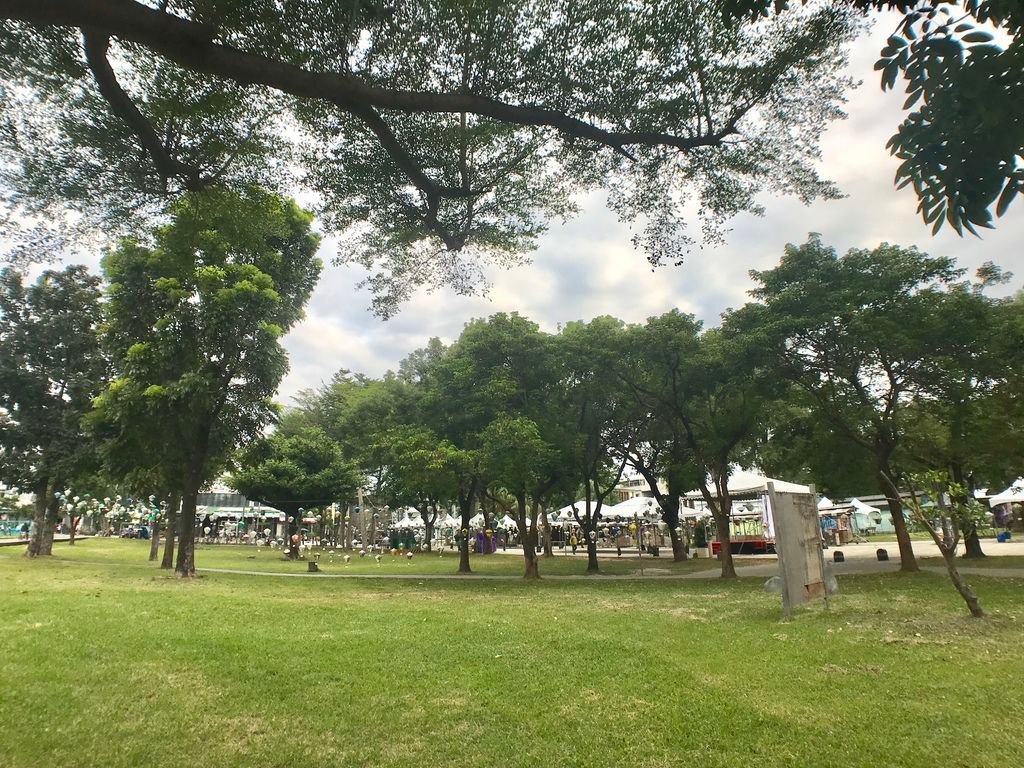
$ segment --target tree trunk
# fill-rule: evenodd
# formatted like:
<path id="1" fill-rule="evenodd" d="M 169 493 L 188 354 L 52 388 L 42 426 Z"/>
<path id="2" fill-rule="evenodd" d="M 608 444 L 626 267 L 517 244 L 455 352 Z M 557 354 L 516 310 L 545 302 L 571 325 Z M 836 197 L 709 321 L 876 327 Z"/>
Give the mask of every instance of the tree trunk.
<path id="1" fill-rule="evenodd" d="M 968 520 L 963 531 L 965 550 L 963 557 L 967 559 L 979 559 L 987 556 L 982 549 L 976 520 Z M 953 499 L 965 507 L 972 499 L 973 483 L 969 482 L 965 476 L 962 461 L 956 460 L 950 464 L 950 472 L 953 482 L 962 487 L 967 491 L 962 498 Z"/>
<path id="2" fill-rule="evenodd" d="M 963 579 L 956 565 L 955 547 L 942 546 L 933 532 L 932 537 L 940 549 L 952 583 L 965 602 L 972 617 L 979 618 L 984 616 L 979 600 L 969 585 Z"/>
<path id="3" fill-rule="evenodd" d="M 57 523 L 61 501 L 55 497 L 56 484 L 55 483 L 54 493 L 49 494 L 46 505 L 46 511 L 43 528 L 40 539 L 39 554 L 44 556 L 48 556 L 52 555 L 52 551 L 54 538 L 54 529 Z"/>
<path id="4" fill-rule="evenodd" d="M 73 508 L 69 514 L 69 546 L 74 546 L 76 538 L 75 512 Z"/>
<path id="5" fill-rule="evenodd" d="M 468 503 L 463 503 L 460 499 L 460 529 L 459 533 L 460 547 L 460 557 L 458 571 L 459 574 L 467 574 L 472 573 L 470 565 L 469 548 L 469 536 L 470 520 L 472 516 L 473 505 L 471 501 Z"/>
<path id="6" fill-rule="evenodd" d="M 669 528 L 674 563 L 675 562 L 682 562 L 688 559 L 687 547 L 684 538 L 679 532 L 675 526 Z"/>
<path id="7" fill-rule="evenodd" d="M 491 531 L 493 536 L 493 527 L 490 520 L 496 515 L 493 506 L 489 508 L 485 502 L 481 500 L 481 512 L 484 518 L 483 525 L 484 536 L 483 541 L 483 550 L 480 554 L 491 555 L 491 542 L 487 532 Z"/>
<path id="8" fill-rule="evenodd" d="M 552 543 L 552 535 L 550 521 L 547 514 L 542 509 L 538 518 L 541 523 L 543 550 L 543 556 L 546 558 L 554 557 Z"/>
<path id="9" fill-rule="evenodd" d="M 733 555 L 731 551 L 731 538 L 729 530 L 730 509 L 722 510 L 713 509 L 712 514 L 716 524 L 716 532 L 720 547 L 718 557 L 722 567 L 721 578 L 737 578 Z"/>
<path id="10" fill-rule="evenodd" d="M 592 540 L 590 536 L 590 531 L 585 532 L 588 560 L 586 574 L 594 574 L 599 573 L 599 564 L 597 550 L 597 544 L 596 539 Z"/>
<path id="11" fill-rule="evenodd" d="M 462 528 L 459 533 L 459 544 L 460 556 L 458 569 L 457 573 L 466 574 L 472 573 L 470 564 L 469 541 L 469 534 L 462 531 L 468 531 L 468 523 L 465 517 L 463 517 Z"/>
<path id="12" fill-rule="evenodd" d="M 966 559 L 977 559 L 987 557 L 982 549 L 980 538 L 978 535 L 976 522 L 972 522 L 968 530 L 964 532 L 964 536 L 965 552 L 963 556 Z"/>
<path id="13" fill-rule="evenodd" d="M 174 567 L 174 559 L 176 536 L 176 532 L 178 519 L 177 500 L 177 494 L 172 495 L 173 506 L 169 506 L 163 555 L 160 568 L 169 570 Z"/>
<path id="14" fill-rule="evenodd" d="M 49 481 L 42 481 L 34 488 L 34 505 L 33 526 L 25 553 L 26 557 L 32 558 L 42 555 L 42 532 L 45 525 L 47 508 L 49 485 Z"/>
<path id="15" fill-rule="evenodd" d="M 524 557 L 524 579 L 535 580 L 540 578 L 537 554 L 537 547 L 539 535 L 537 513 L 539 505 L 534 504 L 533 508 L 535 514 L 533 519 L 529 521 L 532 525 L 527 525 L 528 520 L 527 513 L 527 501 L 525 492 L 516 493 L 517 506 L 517 524 L 523 532 L 521 536 L 521 545 Z"/>
<path id="16" fill-rule="evenodd" d="M 537 542 L 537 533 L 533 527 L 521 539 L 524 558 L 524 579 L 529 580 L 536 580 L 540 578 L 536 548 Z"/>
<path id="17" fill-rule="evenodd" d="M 195 527 L 197 500 L 199 488 L 199 482 L 194 479 L 186 483 L 186 487 L 183 493 L 182 506 L 179 516 L 179 526 L 176 567 L 175 574 L 180 578 L 193 578 L 195 574 Z"/>
<path id="18" fill-rule="evenodd" d="M 148 561 L 153 562 L 157 561 L 159 552 L 159 540 L 161 527 L 159 517 L 154 517 L 153 528 L 151 535 L 151 547 Z"/>
<path id="19" fill-rule="evenodd" d="M 424 537 L 424 552 L 432 552 L 432 541 L 434 529 L 434 523 L 429 521 L 425 520 Z"/>
<path id="20" fill-rule="evenodd" d="M 669 529 L 674 562 L 682 562 L 688 559 L 686 534 L 681 534 L 679 523 L 679 498 L 675 497 L 666 498 L 662 504 L 662 518 Z"/>
<path id="21" fill-rule="evenodd" d="M 887 458 L 878 457 L 878 476 L 886 497 L 896 534 L 901 561 L 900 570 L 904 572 L 919 572 L 919 567 L 913 549 L 912 543 L 906 523 L 901 495 L 893 479 L 892 473 Z"/>

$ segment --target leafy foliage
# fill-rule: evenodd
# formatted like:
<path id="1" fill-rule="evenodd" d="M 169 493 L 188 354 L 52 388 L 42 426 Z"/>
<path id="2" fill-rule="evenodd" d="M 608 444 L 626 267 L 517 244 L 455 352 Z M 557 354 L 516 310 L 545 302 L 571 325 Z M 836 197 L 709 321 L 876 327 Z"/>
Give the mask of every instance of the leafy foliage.
<path id="1" fill-rule="evenodd" d="M 570 215 L 578 192 L 601 188 L 622 219 L 637 224 L 637 238 L 654 264 L 679 261 L 698 236 L 685 227 L 684 203 L 696 202 L 703 238 L 716 241 L 735 212 L 761 210 L 754 197 L 763 188 L 809 200 L 839 193 L 815 172 L 820 134 L 831 120 L 842 117 L 844 48 L 860 26 L 856 13 L 822 2 L 768 20 L 722 24 L 720 3 L 671 0 L 626 5 L 610 0 L 517 2 L 436 0 L 388 5 L 312 0 L 291 3 L 171 0 L 158 10 L 138 2 L 101 2 L 95 14 L 68 0 L 8 8 L 0 32 L 0 82 L 5 88 L 0 136 L 7 161 L 0 165 L 9 210 L 60 223 L 62 205 L 114 229 L 140 214 L 159 215 L 159 197 L 216 186 L 270 185 L 297 169 L 327 227 L 343 235 L 338 258 L 365 266 L 379 313 L 389 315 L 416 286 L 452 285 L 459 293 L 480 290 L 484 265 L 520 263 L 550 219 Z"/>
<path id="2" fill-rule="evenodd" d="M 301 523 L 300 514 L 301 509 L 323 508 L 350 496 L 363 481 L 357 467 L 346 461 L 339 446 L 317 427 L 306 427 L 300 431 L 289 434 L 277 433 L 253 445 L 241 459 L 241 468 L 230 475 L 228 483 L 249 500 L 257 500 L 282 511 L 292 519 L 289 533 L 296 533 Z"/>
<path id="3" fill-rule="evenodd" d="M 103 259 L 108 281 L 106 340 L 115 361 L 117 376 L 97 401 L 96 418 L 111 443 L 114 456 L 143 445 L 154 432 L 164 437 L 157 450 L 142 450 L 135 458 L 141 467 L 161 467 L 165 474 L 177 478 L 184 500 L 179 571 L 191 522 L 187 518 L 201 484 L 218 474 L 232 450 L 256 438 L 276 413 L 271 400 L 288 365 L 279 337 L 299 320 L 322 266 L 314 256 L 319 240 L 309 231 L 311 217 L 295 204 L 254 188 L 238 194 L 214 188 L 185 197 L 175 208 L 173 222 L 154 231 L 152 245 L 126 240 Z"/>
<path id="4" fill-rule="evenodd" d="M 81 266 L 71 266 L 59 271 L 45 270 L 33 284 L 26 286 L 22 274 L 9 267 L 0 272 L 0 480 L 45 494 L 49 486 L 69 482 L 90 458 L 89 447 L 80 423 L 107 376 L 107 361 L 100 348 L 98 334 L 101 318 L 100 279 Z"/>

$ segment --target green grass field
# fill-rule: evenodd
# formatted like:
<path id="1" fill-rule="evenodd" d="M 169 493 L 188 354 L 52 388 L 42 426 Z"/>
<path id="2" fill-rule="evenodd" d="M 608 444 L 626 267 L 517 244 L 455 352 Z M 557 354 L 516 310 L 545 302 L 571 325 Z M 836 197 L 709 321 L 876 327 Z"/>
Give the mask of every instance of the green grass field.
<path id="1" fill-rule="evenodd" d="M 1011 569 L 1009 568 L 1024 569 L 1024 556 L 1018 555 L 996 555 L 978 559 L 966 559 L 959 557 L 956 562 L 959 568 Z M 940 557 L 919 558 L 920 564 L 925 565 L 944 566 L 944 560 Z"/>
<path id="2" fill-rule="evenodd" d="M 762 593 L 759 580 L 525 582 L 304 579 L 212 574 L 184 583 L 145 563 L 145 548 L 137 542 L 93 541 L 45 561 L 26 561 L 13 549 L 0 549 L 0 723 L 0 766 L 416 766 L 871 766 L 892 765 L 1015 766 L 1024 764 L 1022 621 L 1024 617 L 1024 580 L 972 577 L 990 618 L 972 621 L 946 580 L 934 574 L 845 577 L 830 609 L 804 608 L 787 624 L 779 620 L 779 596 Z M 233 555 L 200 551 L 200 567 Z M 952 748 L 941 760 L 932 752 L 940 743 Z"/>
<path id="3" fill-rule="evenodd" d="M 332 556 L 323 553 L 318 563 L 324 574 L 361 574 L 434 575 L 455 574 L 458 567 L 458 552 L 446 550 L 442 553 L 424 553 L 414 555 L 413 559 L 385 554 L 379 565 L 372 556 L 361 557 L 352 552 L 350 562 L 345 564 L 342 552 Z M 241 545 L 197 545 L 196 567 L 268 572 L 307 573 L 307 561 L 287 561 L 279 551 Z M 82 562 L 115 563 L 151 568 L 148 562 L 150 547 L 149 541 L 98 538 L 84 540 L 71 547 L 64 542 L 55 543 L 56 557 Z M 716 560 L 702 559 L 675 564 L 670 557 L 616 557 L 613 553 L 600 559 L 601 570 L 608 575 L 638 575 L 642 566 L 645 573 L 661 575 L 719 568 Z M 476 574 L 522 576 L 524 560 L 518 550 L 510 553 L 471 557 L 471 567 Z M 541 574 L 558 575 L 585 574 L 587 562 L 582 548 L 578 557 L 558 555 L 540 561 Z M 0 554 L 15 555 L 21 548 L 0 548 Z M 751 558 L 735 558 L 738 565 L 751 562 Z"/>

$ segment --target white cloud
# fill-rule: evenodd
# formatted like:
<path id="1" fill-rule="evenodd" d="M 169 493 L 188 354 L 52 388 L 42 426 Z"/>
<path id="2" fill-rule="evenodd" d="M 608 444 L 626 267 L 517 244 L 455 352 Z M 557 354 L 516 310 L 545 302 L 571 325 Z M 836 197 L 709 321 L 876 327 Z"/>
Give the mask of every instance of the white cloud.
<path id="1" fill-rule="evenodd" d="M 787 242 L 804 242 L 809 232 L 817 232 L 841 252 L 853 247 L 873 247 L 883 241 L 918 246 L 931 254 L 954 257 L 970 271 L 988 259 L 1020 275 L 1024 274 L 1024 205 L 1019 205 L 982 238 L 961 238 L 946 228 L 935 238 L 916 212 L 916 199 L 909 188 L 898 192 L 892 183 L 897 164 L 884 145 L 901 120 L 902 93 L 882 94 L 872 64 L 895 24 L 895 16 L 882 16 L 851 54 L 850 75 L 865 82 L 848 97 L 849 118 L 830 127 L 823 141 L 822 175 L 837 182 L 847 198 L 805 206 L 792 198 L 765 198 L 765 216 L 741 215 L 735 219 L 725 245 L 693 252 L 681 267 L 663 267 L 653 272 L 642 253 L 633 248 L 628 228 L 617 221 L 598 194 L 583 200 L 579 216 L 565 224 L 553 223 L 529 265 L 506 272 L 493 271 L 490 298 L 456 296 L 451 290 L 416 294 L 397 317 L 385 323 L 369 314 L 369 294 L 354 288 L 360 276 L 356 268 L 328 266 L 313 300 L 309 319 L 286 339 L 294 367 L 281 389 L 282 397 L 321 382 L 342 366 L 378 376 L 434 335 L 451 342 L 467 320 L 501 311 L 518 311 L 550 331 L 566 321 L 610 314 L 635 323 L 678 306 L 712 325 L 726 308 L 742 305 L 750 288 L 749 269 L 769 269 L 777 263 Z"/>

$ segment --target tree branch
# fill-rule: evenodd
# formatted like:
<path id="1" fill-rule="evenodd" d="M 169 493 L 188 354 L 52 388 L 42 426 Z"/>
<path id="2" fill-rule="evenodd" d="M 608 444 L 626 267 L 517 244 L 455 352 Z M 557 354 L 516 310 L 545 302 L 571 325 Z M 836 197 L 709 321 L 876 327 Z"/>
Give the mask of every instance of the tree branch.
<path id="1" fill-rule="evenodd" d="M 0 18 L 15 19 L 43 25 L 74 26 L 139 44 L 189 70 L 218 76 L 246 85 L 263 85 L 297 97 L 328 100 L 352 112 L 361 106 L 412 113 L 469 113 L 511 124 L 551 128 L 568 137 L 591 141 L 631 158 L 626 146 L 666 146 L 685 151 L 719 144 L 736 130 L 736 124 L 749 107 L 737 110 L 722 130 L 689 137 L 654 131 L 622 132 L 610 131 L 560 111 L 533 105 L 514 105 L 462 91 L 438 93 L 380 88 L 347 73 L 310 71 L 288 63 L 233 48 L 215 41 L 217 32 L 212 27 L 149 7 L 133 0 L 5 0 L 0 7 Z"/>
<path id="2" fill-rule="evenodd" d="M 151 123 L 141 112 L 119 83 L 107 57 L 110 39 L 109 35 L 83 29 L 82 36 L 86 60 L 101 94 L 108 103 L 113 113 L 119 117 L 129 126 L 151 158 L 161 179 L 161 185 L 166 193 L 167 181 L 171 178 L 179 178 L 187 190 L 198 191 L 206 184 L 199 169 L 182 162 L 170 154 Z"/>

